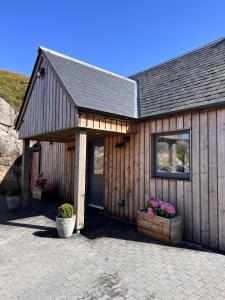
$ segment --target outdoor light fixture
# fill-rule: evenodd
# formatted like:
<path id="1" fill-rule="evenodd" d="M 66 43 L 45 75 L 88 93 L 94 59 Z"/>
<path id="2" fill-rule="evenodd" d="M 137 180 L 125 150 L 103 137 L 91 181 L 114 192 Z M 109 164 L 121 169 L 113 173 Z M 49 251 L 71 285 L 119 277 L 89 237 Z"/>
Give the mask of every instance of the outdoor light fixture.
<path id="1" fill-rule="evenodd" d="M 31 149 L 32 149 L 32 152 L 40 152 L 41 150 L 41 145 L 38 143 L 37 143 L 33 145 Z"/>
<path id="2" fill-rule="evenodd" d="M 65 150 L 70 151 L 76 150 L 75 149 L 75 147 L 69 147 Z"/>
<path id="3" fill-rule="evenodd" d="M 45 68 L 40 68 L 37 73 L 37 77 L 40 78 L 44 77 L 45 75 Z"/>
<path id="4" fill-rule="evenodd" d="M 130 136 L 127 136 L 123 137 L 123 138 L 121 143 L 117 143 L 115 147 L 118 148 L 124 147 L 129 141 L 130 143 Z"/>

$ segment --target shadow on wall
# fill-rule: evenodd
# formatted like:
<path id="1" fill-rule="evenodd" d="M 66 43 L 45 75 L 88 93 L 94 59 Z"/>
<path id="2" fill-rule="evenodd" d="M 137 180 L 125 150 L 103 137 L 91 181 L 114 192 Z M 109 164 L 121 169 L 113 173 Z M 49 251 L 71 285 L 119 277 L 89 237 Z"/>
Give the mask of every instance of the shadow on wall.
<path id="1" fill-rule="evenodd" d="M 22 161 L 22 156 L 19 156 L 14 162 L 8 170 L 0 184 L 0 195 L 5 195 L 9 189 L 10 188 L 16 188 L 21 190 L 21 179 Z"/>

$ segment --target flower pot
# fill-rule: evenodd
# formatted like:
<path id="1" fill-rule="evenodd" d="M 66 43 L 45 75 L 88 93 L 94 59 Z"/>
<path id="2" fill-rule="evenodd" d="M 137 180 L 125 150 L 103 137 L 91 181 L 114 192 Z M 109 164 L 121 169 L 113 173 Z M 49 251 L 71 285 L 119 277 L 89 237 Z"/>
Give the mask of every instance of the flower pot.
<path id="1" fill-rule="evenodd" d="M 69 218 L 60 218 L 56 217 L 56 226 L 59 237 L 63 238 L 67 238 L 71 236 L 73 232 L 75 226 L 76 216 L 74 215 L 73 217 Z"/>
<path id="2" fill-rule="evenodd" d="M 36 189 L 33 189 L 32 193 L 33 199 L 38 200 L 42 200 L 42 190 L 40 189 L 34 188 Z"/>
<path id="3" fill-rule="evenodd" d="M 7 196 L 7 205 L 10 210 L 15 209 L 19 207 L 21 203 L 21 199 L 20 196 Z"/>
<path id="4" fill-rule="evenodd" d="M 138 231 L 147 236 L 164 243 L 169 245 L 173 245 L 181 242 L 182 240 L 182 217 L 178 216 L 171 218 L 166 218 L 155 215 L 153 217 L 149 217 L 147 213 L 143 211 L 138 211 L 137 214 L 137 223 Z"/>

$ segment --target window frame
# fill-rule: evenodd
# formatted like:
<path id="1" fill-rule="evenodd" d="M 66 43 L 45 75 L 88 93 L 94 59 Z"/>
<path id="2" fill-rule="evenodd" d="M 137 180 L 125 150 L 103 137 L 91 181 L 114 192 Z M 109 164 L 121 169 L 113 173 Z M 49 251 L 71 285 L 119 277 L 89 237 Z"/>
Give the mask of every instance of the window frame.
<path id="1" fill-rule="evenodd" d="M 191 179 L 191 133 L 189 129 L 184 129 L 186 130 L 175 130 L 166 132 L 154 133 L 153 136 L 153 149 L 152 147 L 153 155 L 153 161 L 152 165 L 153 171 L 152 173 L 154 178 L 163 179 L 168 179 L 185 180 L 190 181 Z M 166 173 L 158 172 L 157 169 L 158 155 L 157 151 L 157 147 L 158 141 L 160 136 L 172 135 L 177 134 L 186 134 L 184 133 L 189 134 L 189 173 L 187 174 L 173 173 Z"/>

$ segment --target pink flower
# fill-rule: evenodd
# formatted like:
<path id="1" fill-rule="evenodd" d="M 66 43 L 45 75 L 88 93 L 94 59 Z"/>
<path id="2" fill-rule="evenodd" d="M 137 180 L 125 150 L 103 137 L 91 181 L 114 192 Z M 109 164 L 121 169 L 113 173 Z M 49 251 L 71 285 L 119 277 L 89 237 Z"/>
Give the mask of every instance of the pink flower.
<path id="1" fill-rule="evenodd" d="M 153 208 L 155 208 L 159 207 L 159 203 L 158 200 L 154 199 L 150 201 L 151 204 Z"/>
<path id="2" fill-rule="evenodd" d="M 167 210 L 167 206 L 166 203 L 163 203 L 163 205 L 162 203 L 160 207 L 161 209 L 166 211 Z"/>
<path id="3" fill-rule="evenodd" d="M 46 187 L 48 180 L 47 178 L 42 175 L 39 175 L 37 179 L 35 181 L 34 185 L 40 189 L 44 189 Z"/>
<path id="4" fill-rule="evenodd" d="M 167 202 L 163 202 L 160 207 L 161 209 L 165 211 L 168 215 L 172 216 L 175 215 L 176 211 L 173 205 Z"/>
<path id="5" fill-rule="evenodd" d="M 150 218 L 154 216 L 155 215 L 152 208 L 148 208 L 148 209 L 147 213 Z"/>
<path id="6" fill-rule="evenodd" d="M 167 213 L 171 215 L 175 215 L 176 211 L 174 207 L 170 205 L 170 206 L 167 207 Z"/>

